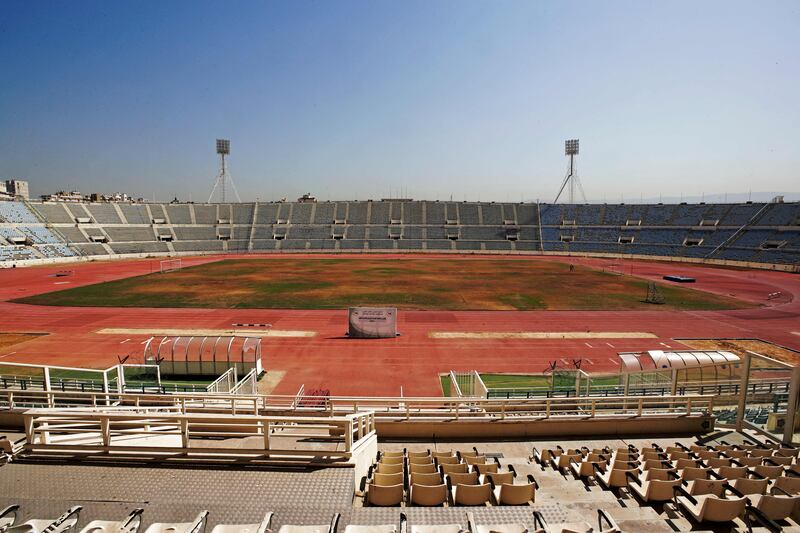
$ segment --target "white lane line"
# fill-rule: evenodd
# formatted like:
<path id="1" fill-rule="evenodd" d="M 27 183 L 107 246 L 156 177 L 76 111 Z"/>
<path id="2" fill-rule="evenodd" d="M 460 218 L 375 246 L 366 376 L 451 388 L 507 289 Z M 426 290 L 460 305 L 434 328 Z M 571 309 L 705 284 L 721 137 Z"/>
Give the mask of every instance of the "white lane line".
<path id="1" fill-rule="evenodd" d="M 585 360 L 588 364 L 593 365 L 594 363 L 591 359 L 587 358 L 585 358 Z"/>
<path id="2" fill-rule="evenodd" d="M 619 361 L 609 357 L 608 360 L 613 364 L 618 364 Z"/>
<path id="3" fill-rule="evenodd" d="M 144 345 L 151 341 L 155 337 L 151 337 L 145 340 L 140 343 L 142 345 Z"/>
<path id="4" fill-rule="evenodd" d="M 561 358 L 560 361 L 565 365 L 569 365 L 569 363 L 565 358 Z"/>
<path id="5" fill-rule="evenodd" d="M 587 347 L 592 348 L 594 347 L 590 344 L 591 343 L 586 342 L 584 343 Z"/>
<path id="6" fill-rule="evenodd" d="M 126 339 L 120 342 L 120 344 L 124 344 L 130 341 L 131 339 L 129 338 L 127 339 Z"/>
<path id="7" fill-rule="evenodd" d="M 1 356 L 0 357 L 0 358 L 4 358 L 6 357 L 18 353 L 15 351 L 13 352 L 7 353 Z"/>
<path id="8" fill-rule="evenodd" d="M 665 347 L 671 349 L 671 346 L 663 342 L 658 343 Z"/>
<path id="9" fill-rule="evenodd" d="M 610 343 L 606 342 L 607 345 L 612 348 L 615 348 L 614 345 L 613 345 Z"/>
<path id="10" fill-rule="evenodd" d="M 800 336 L 800 332 L 794 331 L 791 332 L 793 335 Z"/>

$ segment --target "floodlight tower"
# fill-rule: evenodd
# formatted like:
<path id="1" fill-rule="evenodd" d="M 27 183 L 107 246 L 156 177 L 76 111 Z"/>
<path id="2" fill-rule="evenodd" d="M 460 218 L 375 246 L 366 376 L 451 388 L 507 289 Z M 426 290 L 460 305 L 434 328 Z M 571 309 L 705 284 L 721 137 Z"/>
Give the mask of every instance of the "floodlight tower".
<path id="1" fill-rule="evenodd" d="M 227 170 L 226 158 L 230 153 L 230 140 L 224 139 L 216 139 L 216 152 L 220 157 L 220 169 L 208 200 L 210 204 L 217 187 L 221 187 L 221 200 L 224 204 L 226 200 L 226 186 L 229 182 L 238 201 L 241 202 L 239 195 L 232 178 Z"/>
<path id="2" fill-rule="evenodd" d="M 569 158 L 569 165 L 567 174 L 555 199 L 554 203 L 557 203 L 566 186 L 569 185 L 569 203 L 574 205 L 575 188 L 577 187 L 580 193 L 584 203 L 586 203 L 586 199 L 585 194 L 578 176 L 575 162 L 575 158 L 579 153 L 579 139 L 570 139 L 565 141 L 565 153 Z"/>

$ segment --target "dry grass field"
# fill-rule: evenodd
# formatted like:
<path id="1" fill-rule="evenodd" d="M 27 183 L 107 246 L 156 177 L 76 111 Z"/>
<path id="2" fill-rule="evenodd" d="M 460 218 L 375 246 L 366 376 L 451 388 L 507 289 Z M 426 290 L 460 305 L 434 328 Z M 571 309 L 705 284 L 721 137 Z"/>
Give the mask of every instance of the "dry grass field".
<path id="1" fill-rule="evenodd" d="M 436 258 L 412 257 L 397 259 L 375 257 L 309 258 L 281 258 L 223 260 L 164 274 L 157 273 L 23 298 L 18 302 L 42 305 L 74 306 L 248 308 L 337 309 L 360 305 L 383 305 L 415 310 L 627 310 L 724 309 L 748 307 L 744 302 L 683 287 L 660 285 L 667 302 L 663 306 L 644 303 L 648 284 L 640 279 L 608 273 L 577 265 L 573 269 L 565 262 L 502 258 Z"/>

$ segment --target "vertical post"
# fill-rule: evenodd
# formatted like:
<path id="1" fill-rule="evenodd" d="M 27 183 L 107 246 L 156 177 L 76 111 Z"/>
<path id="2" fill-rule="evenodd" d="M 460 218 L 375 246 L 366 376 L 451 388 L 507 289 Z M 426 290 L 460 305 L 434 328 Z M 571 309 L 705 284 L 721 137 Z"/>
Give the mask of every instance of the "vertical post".
<path id="1" fill-rule="evenodd" d="M 347 418 L 345 422 L 346 437 L 345 440 L 345 452 L 351 452 L 353 447 L 353 418 Z"/>
<path id="2" fill-rule="evenodd" d="M 263 431 L 263 438 L 264 450 L 270 450 L 270 422 L 267 420 L 262 420 L 261 424 Z"/>
<path id="3" fill-rule="evenodd" d="M 673 396 L 677 395 L 678 374 L 678 370 L 673 368 L 671 378 L 671 395 Z"/>
<path id="4" fill-rule="evenodd" d="M 744 356 L 744 360 L 742 364 L 742 374 L 740 384 L 740 393 L 736 419 L 736 431 L 742 431 L 745 411 L 746 407 L 746 398 L 752 357 L 749 352 L 745 352 Z"/>
<path id="5" fill-rule="evenodd" d="M 124 393 L 125 387 L 124 366 L 120 363 L 117 367 L 117 392 L 120 394 Z"/>
<path id="6" fill-rule="evenodd" d="M 110 405 L 110 399 L 108 395 L 107 394 L 109 391 L 109 385 L 108 376 L 106 372 L 103 372 L 103 392 L 106 393 L 105 400 L 105 404 L 106 406 Z"/>
<path id="7" fill-rule="evenodd" d="M 34 444 L 34 415 L 30 414 L 25 414 L 24 417 L 25 432 L 26 436 L 26 440 L 28 444 Z"/>
<path id="8" fill-rule="evenodd" d="M 793 439 L 795 424 L 795 418 L 797 415 L 798 393 L 800 392 L 800 368 L 794 367 L 792 370 L 792 375 L 789 388 L 789 392 L 787 400 L 787 407 L 786 418 L 784 426 L 783 443 L 792 443 Z"/>
<path id="9" fill-rule="evenodd" d="M 45 366 L 43 369 L 44 391 L 46 392 L 50 392 L 51 390 L 51 384 L 50 371 L 49 367 Z"/>
<path id="10" fill-rule="evenodd" d="M 108 415 L 100 418 L 101 428 L 101 434 L 102 442 L 104 447 L 110 447 L 111 443 L 110 428 L 110 421 Z"/>
<path id="11" fill-rule="evenodd" d="M 190 447 L 189 442 L 189 426 L 187 418 L 181 418 L 180 421 L 181 432 L 182 444 L 183 448 L 187 449 Z"/>

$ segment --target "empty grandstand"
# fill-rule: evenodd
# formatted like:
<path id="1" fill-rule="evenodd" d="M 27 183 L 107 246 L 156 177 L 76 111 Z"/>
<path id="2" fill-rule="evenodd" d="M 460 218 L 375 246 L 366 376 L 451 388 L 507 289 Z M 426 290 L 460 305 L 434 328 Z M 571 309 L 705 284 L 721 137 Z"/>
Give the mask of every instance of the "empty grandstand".
<path id="1" fill-rule="evenodd" d="M 383 252 L 422 251 L 478 253 L 544 253 L 684 258 L 695 261 L 736 262 L 790 269 L 800 262 L 800 203 L 682 204 L 566 204 L 412 201 L 376 201 L 302 202 L 215 204 L 130 204 L 104 203 L 66 204 L 35 202 L 0 202 L 0 264 L 85 256 L 171 255 L 175 254 L 316 251 Z"/>

